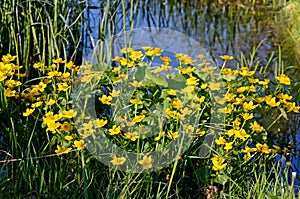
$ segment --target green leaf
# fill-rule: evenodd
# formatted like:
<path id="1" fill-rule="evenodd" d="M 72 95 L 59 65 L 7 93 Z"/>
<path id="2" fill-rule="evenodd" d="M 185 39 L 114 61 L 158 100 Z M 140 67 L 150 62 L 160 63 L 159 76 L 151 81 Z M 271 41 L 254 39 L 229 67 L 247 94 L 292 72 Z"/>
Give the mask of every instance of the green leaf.
<path id="1" fill-rule="evenodd" d="M 168 88 L 176 90 L 179 90 L 185 87 L 186 85 L 186 78 L 182 75 L 180 74 L 172 78 L 167 80 L 168 84 Z"/>
<path id="2" fill-rule="evenodd" d="M 135 80 L 137 81 L 141 81 L 145 79 L 146 71 L 145 72 L 146 68 L 144 67 L 137 67 L 137 70 L 135 74 Z"/>
<path id="3" fill-rule="evenodd" d="M 145 75 L 146 79 L 148 79 L 153 80 L 151 81 L 158 85 L 160 85 L 166 87 L 168 86 L 168 84 L 166 80 L 164 78 L 153 75 L 149 69 L 146 69 L 145 71 Z"/>
<path id="4" fill-rule="evenodd" d="M 222 75 L 222 78 L 225 80 L 230 82 L 231 81 L 235 80 L 237 78 L 235 76 L 227 75 Z"/>
<path id="5" fill-rule="evenodd" d="M 198 177 L 202 180 L 204 181 L 210 177 L 211 175 L 211 171 L 209 167 L 207 166 L 203 166 L 201 167 L 197 169 L 196 168 L 196 173 L 197 177 Z"/>
<path id="6" fill-rule="evenodd" d="M 218 175 L 213 181 L 219 184 L 223 185 L 227 184 L 225 183 L 230 179 L 227 175 L 223 174 L 224 175 Z"/>

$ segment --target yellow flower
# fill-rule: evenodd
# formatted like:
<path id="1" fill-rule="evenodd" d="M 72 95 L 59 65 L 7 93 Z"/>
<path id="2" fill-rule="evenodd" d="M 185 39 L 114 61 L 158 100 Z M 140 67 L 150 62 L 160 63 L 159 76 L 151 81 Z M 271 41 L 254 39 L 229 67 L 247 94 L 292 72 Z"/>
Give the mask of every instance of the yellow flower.
<path id="1" fill-rule="evenodd" d="M 13 80 L 9 79 L 11 80 L 6 80 L 5 82 L 5 86 L 6 86 L 12 89 L 15 87 L 20 86 L 22 83 L 21 82 L 16 80 Z"/>
<path id="2" fill-rule="evenodd" d="M 141 122 L 145 117 L 145 115 L 138 115 L 134 117 L 133 122 L 136 123 Z"/>
<path id="3" fill-rule="evenodd" d="M 171 89 L 167 91 L 167 94 L 172 96 L 176 96 L 176 90 Z"/>
<path id="4" fill-rule="evenodd" d="M 12 89 L 8 88 L 4 90 L 4 95 L 7 97 L 15 97 L 17 92 L 14 90 L 10 90 Z"/>
<path id="5" fill-rule="evenodd" d="M 65 63 L 65 62 L 62 58 L 58 58 L 54 60 L 53 61 L 52 59 L 53 63 L 59 64 L 57 63 Z"/>
<path id="6" fill-rule="evenodd" d="M 152 159 L 149 155 L 149 158 L 148 156 L 144 156 L 143 159 L 138 161 L 138 162 L 142 167 L 144 169 L 148 169 L 152 168 L 153 164 L 152 166 Z"/>
<path id="7" fill-rule="evenodd" d="M 113 126 L 110 130 L 109 128 L 110 135 L 115 135 L 120 133 L 121 131 L 121 130 L 120 126 L 114 125 Z"/>
<path id="8" fill-rule="evenodd" d="M 23 113 L 23 116 L 26 117 L 27 117 L 33 113 L 35 109 L 32 109 L 28 108 L 27 107 L 26 112 Z"/>
<path id="9" fill-rule="evenodd" d="M 297 107 L 295 102 L 287 102 L 286 105 L 288 109 L 287 111 L 290 112 L 292 111 L 296 113 L 300 113 L 299 112 L 300 107 L 298 105 Z"/>
<path id="10" fill-rule="evenodd" d="M 165 134 L 165 132 L 163 131 L 161 131 L 158 136 L 154 138 L 154 141 L 159 141 Z"/>
<path id="11" fill-rule="evenodd" d="M 226 167 L 227 163 L 225 163 L 225 159 L 214 154 L 214 157 L 211 158 L 213 165 L 212 169 L 216 171 L 219 170 L 220 170 Z"/>
<path id="12" fill-rule="evenodd" d="M 276 78 L 281 84 L 290 85 L 291 83 L 290 78 L 285 75 L 286 74 L 282 74 L 276 77 Z"/>
<path id="13" fill-rule="evenodd" d="M 63 116 L 67 118 L 72 118 L 76 116 L 77 112 L 75 112 L 75 111 L 71 109 L 72 110 L 66 111 L 68 110 L 64 110 L 63 113 L 64 115 Z"/>
<path id="14" fill-rule="evenodd" d="M 259 132 L 263 130 L 263 126 L 262 128 L 255 120 L 254 123 L 250 123 L 250 125 L 253 130 L 257 132 Z"/>
<path id="15" fill-rule="evenodd" d="M 134 82 L 130 83 L 131 85 L 137 88 L 141 86 L 142 84 L 143 83 L 136 81 L 132 81 Z"/>
<path id="16" fill-rule="evenodd" d="M 163 61 L 165 63 L 170 63 L 171 61 L 170 57 L 166 56 L 160 56 L 161 61 Z"/>
<path id="17" fill-rule="evenodd" d="M 73 139 L 73 136 L 65 136 L 65 138 L 64 136 L 65 140 L 70 141 Z"/>
<path id="18" fill-rule="evenodd" d="M 50 106 L 54 104 L 55 102 L 55 100 L 51 99 L 50 100 L 46 102 L 46 105 Z"/>
<path id="19" fill-rule="evenodd" d="M 44 92 L 44 91 L 47 86 L 44 82 L 39 82 L 39 85 L 37 87 L 40 92 Z"/>
<path id="20" fill-rule="evenodd" d="M 192 73 L 195 69 L 194 67 L 189 67 L 191 66 L 188 67 L 179 69 L 179 71 L 183 74 L 188 74 Z"/>
<path id="21" fill-rule="evenodd" d="M 226 60 L 232 60 L 233 58 L 233 56 L 225 55 L 220 56 L 221 59 Z"/>
<path id="22" fill-rule="evenodd" d="M 71 148 L 65 148 L 67 147 L 57 145 L 57 150 L 54 151 L 59 155 L 68 153 L 73 149 Z"/>
<path id="23" fill-rule="evenodd" d="M 96 119 L 94 122 L 94 124 L 96 128 L 100 128 L 106 125 L 108 121 L 106 120 L 100 119 Z"/>
<path id="24" fill-rule="evenodd" d="M 123 48 L 121 49 L 121 53 L 126 54 L 131 52 L 134 51 L 132 48 L 128 47 L 127 48 Z"/>
<path id="25" fill-rule="evenodd" d="M 73 147 L 77 149 L 77 150 L 81 150 L 85 147 L 84 140 L 78 140 L 80 141 L 75 140 L 74 143 Z"/>
<path id="26" fill-rule="evenodd" d="M 66 83 L 62 83 L 58 84 L 58 91 L 66 91 L 71 87 Z"/>
<path id="27" fill-rule="evenodd" d="M 276 102 L 276 97 L 272 97 L 271 99 L 266 99 L 266 104 L 270 106 L 271 107 L 275 107 L 280 105 L 280 101 Z"/>
<path id="28" fill-rule="evenodd" d="M 109 94 L 113 97 L 118 97 L 120 94 L 120 90 L 111 90 L 113 91 Z"/>
<path id="29" fill-rule="evenodd" d="M 173 99 L 172 101 L 171 99 L 171 104 L 173 108 L 178 109 L 179 109 L 183 106 L 182 105 L 181 101 L 177 99 Z"/>
<path id="30" fill-rule="evenodd" d="M 62 116 L 61 114 L 57 114 L 53 115 L 54 113 L 52 111 L 48 111 L 50 112 L 46 113 L 45 117 L 43 119 L 43 123 L 47 124 L 53 122 L 54 122 L 60 119 Z"/>
<path id="31" fill-rule="evenodd" d="M 263 85 L 264 87 L 268 88 L 268 85 L 270 81 L 269 79 L 265 79 L 264 81 L 259 81 L 258 83 L 259 85 Z"/>
<path id="32" fill-rule="evenodd" d="M 167 135 L 168 138 L 171 139 L 175 139 L 179 137 L 179 136 L 178 132 L 169 131 Z"/>
<path id="33" fill-rule="evenodd" d="M 244 141 L 249 137 L 250 137 L 250 135 L 246 133 L 247 132 L 243 129 L 239 130 L 236 130 L 235 133 L 235 137 L 240 139 Z"/>
<path id="34" fill-rule="evenodd" d="M 216 82 L 210 82 L 209 85 L 209 89 L 213 91 L 220 90 L 220 84 Z"/>
<path id="35" fill-rule="evenodd" d="M 39 101 L 39 102 L 34 103 L 30 106 L 33 108 L 37 108 L 43 105 L 43 102 Z"/>
<path id="36" fill-rule="evenodd" d="M 259 82 L 259 79 L 255 78 L 250 78 L 249 76 L 248 81 L 249 79 L 249 83 L 254 84 Z"/>
<path id="37" fill-rule="evenodd" d="M 228 142 L 230 143 L 225 143 L 224 150 L 228 151 L 229 150 L 233 148 L 233 142 Z"/>
<path id="38" fill-rule="evenodd" d="M 62 124 L 61 125 L 61 130 L 62 130 L 66 132 L 68 132 L 72 130 L 73 129 L 71 125 L 67 122 L 66 121 Z"/>
<path id="39" fill-rule="evenodd" d="M 129 57 L 133 60 L 134 60 L 138 61 L 142 59 L 141 58 L 143 55 L 141 51 L 132 51 L 131 50 L 130 55 Z"/>
<path id="40" fill-rule="evenodd" d="M 217 143 L 215 144 L 222 145 L 227 143 L 227 141 L 222 137 L 221 137 L 215 141 Z"/>
<path id="41" fill-rule="evenodd" d="M 245 146 L 245 149 L 243 149 L 240 151 L 246 154 L 245 160 L 246 159 L 247 159 L 251 157 L 251 153 L 257 151 L 257 149 L 255 148 L 250 148 L 249 146 Z"/>
<path id="42" fill-rule="evenodd" d="M 110 105 L 112 100 L 112 97 L 110 96 L 102 95 L 101 99 L 99 96 L 98 100 L 102 102 L 102 104 L 105 104 Z"/>
<path id="43" fill-rule="evenodd" d="M 182 89 L 181 90 L 182 93 L 187 93 L 185 94 L 192 93 L 194 91 L 195 87 L 193 86 L 188 86 Z"/>
<path id="44" fill-rule="evenodd" d="M 5 63 L 9 63 L 13 61 L 17 58 L 17 56 L 13 56 L 10 54 L 6 54 L 8 55 L 3 55 L 2 57 L 2 61 Z"/>
<path id="45" fill-rule="evenodd" d="M 119 157 L 119 158 L 115 155 L 114 155 L 112 160 L 110 161 L 114 166 L 119 165 L 123 165 L 125 163 L 126 159 L 125 157 Z"/>
<path id="46" fill-rule="evenodd" d="M 230 137 L 236 134 L 238 130 L 233 129 L 229 129 L 231 130 L 228 130 L 226 134 Z M 225 139 L 225 141 L 226 141 L 226 140 Z"/>
<path id="47" fill-rule="evenodd" d="M 233 120 L 233 125 L 235 129 L 238 129 L 241 123 L 240 120 L 240 118 L 235 118 L 234 122 Z"/>
<path id="48" fill-rule="evenodd" d="M 290 96 L 287 94 L 286 94 L 281 93 L 277 95 L 277 98 L 284 100 L 291 100 L 292 98 L 292 96 Z"/>
<path id="49" fill-rule="evenodd" d="M 254 106 L 253 101 L 252 101 L 248 102 L 249 103 L 245 102 L 243 103 L 243 107 L 245 111 L 249 111 L 254 109 L 258 106 L 256 105 L 255 104 Z"/>
<path id="50" fill-rule="evenodd" d="M 249 86 L 243 86 L 238 88 L 237 87 L 237 92 L 240 93 L 242 93 L 249 90 Z"/>
<path id="51" fill-rule="evenodd" d="M 192 112 L 192 110 L 185 107 L 185 108 L 180 110 L 181 113 L 185 115 L 190 115 Z"/>
<path id="52" fill-rule="evenodd" d="M 241 114 L 243 118 L 243 119 L 247 121 L 248 120 L 252 119 L 254 117 L 253 113 L 243 113 Z"/>
<path id="53" fill-rule="evenodd" d="M 197 130 L 196 128 L 196 134 L 200 137 L 204 136 L 206 132 L 204 130 L 200 131 L 202 130 L 198 128 Z"/>
<path id="54" fill-rule="evenodd" d="M 60 123 L 53 121 L 49 122 L 47 124 L 47 129 L 45 130 L 50 131 L 52 131 L 50 132 L 54 134 L 56 132 L 56 128 L 57 129 L 62 125 Z"/>
<path id="55" fill-rule="evenodd" d="M 197 85 L 199 80 L 195 77 L 191 76 L 193 77 L 188 78 L 187 81 L 187 85 L 192 85 L 193 86 Z"/>
<path id="56" fill-rule="evenodd" d="M 67 69 L 72 70 L 74 67 L 75 66 L 73 62 L 71 61 L 65 64 L 65 65 Z"/>
<path id="57" fill-rule="evenodd" d="M 1 70 L 0 73 L 0 82 L 4 81 L 7 77 Z"/>
<path id="58" fill-rule="evenodd" d="M 204 83 L 203 84 L 202 83 L 200 87 L 201 89 L 205 89 L 209 86 L 205 83 Z"/>
<path id="59" fill-rule="evenodd" d="M 124 134 L 125 138 L 126 139 L 130 139 L 132 141 L 136 141 L 139 137 L 137 133 L 138 132 L 134 132 L 132 133 L 129 132 Z"/>
<path id="60" fill-rule="evenodd" d="M 142 46 L 142 49 L 146 51 L 150 50 L 152 48 L 149 46 Z"/>
<path id="61" fill-rule="evenodd" d="M 131 99 L 129 102 L 133 104 L 143 104 L 141 100 L 139 99 Z"/>
<path id="62" fill-rule="evenodd" d="M 50 73 L 49 71 L 47 78 L 48 78 L 51 79 L 49 78 L 57 77 L 61 76 L 62 73 L 57 71 L 51 71 Z"/>
<path id="63" fill-rule="evenodd" d="M 120 67 L 116 67 L 111 70 L 113 71 L 111 72 L 116 73 L 120 72 Z"/>
<path id="64" fill-rule="evenodd" d="M 257 151 L 260 152 L 264 153 L 269 154 L 271 151 L 266 143 L 263 144 L 263 145 L 259 143 L 257 143 L 256 146 Z"/>
<path id="65" fill-rule="evenodd" d="M 263 97 L 258 97 L 254 100 L 258 103 L 260 103 L 264 102 L 265 98 Z"/>
<path id="66" fill-rule="evenodd" d="M 249 71 L 246 69 L 242 69 L 244 70 L 240 69 L 242 70 L 240 73 L 241 76 L 248 77 L 253 76 L 255 73 L 255 71 Z"/>

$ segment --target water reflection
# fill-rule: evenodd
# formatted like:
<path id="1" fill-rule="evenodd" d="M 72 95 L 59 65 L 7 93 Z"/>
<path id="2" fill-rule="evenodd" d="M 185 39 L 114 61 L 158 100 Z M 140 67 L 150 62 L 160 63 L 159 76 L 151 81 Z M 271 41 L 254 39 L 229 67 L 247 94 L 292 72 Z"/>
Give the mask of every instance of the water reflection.
<path id="1" fill-rule="evenodd" d="M 262 41 L 263 42 L 257 53 L 257 60 L 259 59 L 261 64 L 266 64 L 272 50 L 278 50 L 272 43 L 272 32 L 271 27 L 274 10 L 272 6 L 240 3 L 238 1 L 225 3 L 212 1 L 201 1 L 147 0 L 141 0 L 137 1 L 126 1 L 125 5 L 127 13 L 125 20 L 127 29 L 132 25 L 133 28 L 154 27 L 169 28 L 184 33 L 197 41 L 211 54 L 214 59 L 223 54 L 229 54 L 238 57 L 243 53 L 248 56 L 252 49 Z M 99 0 L 90 0 L 85 13 L 86 22 L 84 28 L 85 36 L 84 45 L 86 54 L 91 52 L 96 42 L 99 38 L 103 38 L 103 33 L 100 27 L 101 21 L 107 14 L 105 12 L 106 4 Z M 121 1 L 110 1 L 110 10 L 116 10 L 109 17 L 109 22 L 106 28 L 111 29 L 112 33 L 116 34 L 122 31 L 124 26 L 124 18 Z"/>

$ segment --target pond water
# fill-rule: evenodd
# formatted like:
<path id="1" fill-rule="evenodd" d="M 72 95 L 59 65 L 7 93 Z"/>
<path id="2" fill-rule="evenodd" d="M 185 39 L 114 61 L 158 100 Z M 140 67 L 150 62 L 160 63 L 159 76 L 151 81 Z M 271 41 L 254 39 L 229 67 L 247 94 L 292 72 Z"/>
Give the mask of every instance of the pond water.
<path id="1" fill-rule="evenodd" d="M 241 54 L 250 57 L 250 53 L 259 45 L 256 55 L 252 61 L 253 66 L 259 61 L 259 64 L 263 66 L 267 63 L 272 53 L 278 54 L 278 48 L 275 43 L 273 26 L 277 11 L 276 5 L 255 5 L 243 3 L 236 1 L 222 1 L 225 3 L 216 3 L 216 1 L 195 1 L 188 0 L 184 1 L 166 0 L 142 0 L 138 1 L 125 1 L 127 15 L 123 16 L 122 2 L 112 1 L 110 10 L 114 10 L 116 15 L 110 16 L 110 29 L 114 35 L 124 31 L 124 16 L 127 23 L 126 26 L 128 30 L 132 24 L 132 28 L 156 27 L 171 29 L 182 33 L 199 42 L 215 61 L 220 61 L 218 56 L 226 54 L 234 56 L 236 60 L 243 58 Z M 85 22 L 83 26 L 84 37 L 83 42 L 83 53 L 85 57 L 92 52 L 98 40 L 104 38 L 103 31 L 100 29 L 102 20 L 106 15 L 105 10 L 106 4 L 99 0 L 89 0 L 84 14 Z M 300 159 L 297 155 L 289 157 L 292 162 L 292 171 L 299 173 L 300 163 Z M 297 134 L 294 144 L 299 146 L 300 136 Z M 296 178 L 296 185 L 300 184 L 299 178 Z M 250 58 L 245 60 L 251 62 Z M 133 20 L 133 24 L 128 23 Z"/>
<path id="2" fill-rule="evenodd" d="M 241 52 L 247 56 L 250 52 L 262 42 L 261 46 L 258 50 L 256 59 L 265 65 L 273 50 L 277 51 L 277 47 L 273 45 L 273 38 L 272 23 L 275 10 L 270 7 L 262 5 L 248 5 L 240 3 L 227 3 L 219 4 L 212 1 L 183 1 L 141 0 L 139 1 L 127 1 L 126 6 L 127 15 L 125 17 L 127 22 L 126 27 L 130 28 L 129 20 L 133 20 L 133 28 L 153 27 L 168 28 L 185 34 L 198 42 L 209 52 L 212 57 L 216 59 L 221 55 L 228 54 L 233 56 L 239 59 Z M 101 20 L 105 15 L 105 4 L 98 0 L 89 0 L 85 13 L 84 35 L 85 34 L 83 43 L 85 55 L 90 54 L 98 39 L 102 37 L 100 28 Z M 113 26 L 111 27 L 113 34 L 117 34 L 124 30 L 124 19 L 121 2 L 116 3 L 111 3 L 111 9 L 116 9 L 115 15 L 111 17 Z"/>

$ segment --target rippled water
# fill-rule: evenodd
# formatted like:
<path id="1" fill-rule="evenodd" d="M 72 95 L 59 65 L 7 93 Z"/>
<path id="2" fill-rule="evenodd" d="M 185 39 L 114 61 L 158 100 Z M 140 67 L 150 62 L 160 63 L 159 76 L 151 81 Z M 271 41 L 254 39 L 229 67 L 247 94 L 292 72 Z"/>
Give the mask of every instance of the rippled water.
<path id="1" fill-rule="evenodd" d="M 127 1 L 125 6 L 127 7 L 126 24 L 127 29 L 130 29 L 129 20 L 133 20 L 133 28 L 154 27 L 168 28 L 185 34 L 199 42 L 210 54 L 213 58 L 217 59 L 221 55 L 226 54 L 233 55 L 238 59 L 242 53 L 248 56 L 251 51 L 262 42 L 257 54 L 256 60 L 260 60 L 260 63 L 265 64 L 273 51 L 277 51 L 277 47 L 273 43 L 273 33 L 272 29 L 273 17 L 276 13 L 271 6 L 256 5 L 256 6 L 237 3 L 228 3 L 218 4 L 211 1 L 176 1 L 148 0 L 144 1 L 141 0 L 137 1 Z M 86 22 L 84 26 L 85 37 L 84 42 L 84 51 L 85 55 L 90 53 L 97 41 L 101 36 L 99 32 L 101 20 L 105 15 L 105 4 L 98 0 L 91 0 L 86 10 L 85 15 Z M 114 34 L 118 34 L 123 30 L 124 24 L 124 19 L 121 2 L 117 3 L 111 3 L 112 7 L 120 6 L 116 10 L 116 14 L 112 20 L 113 27 L 111 29 Z"/>

